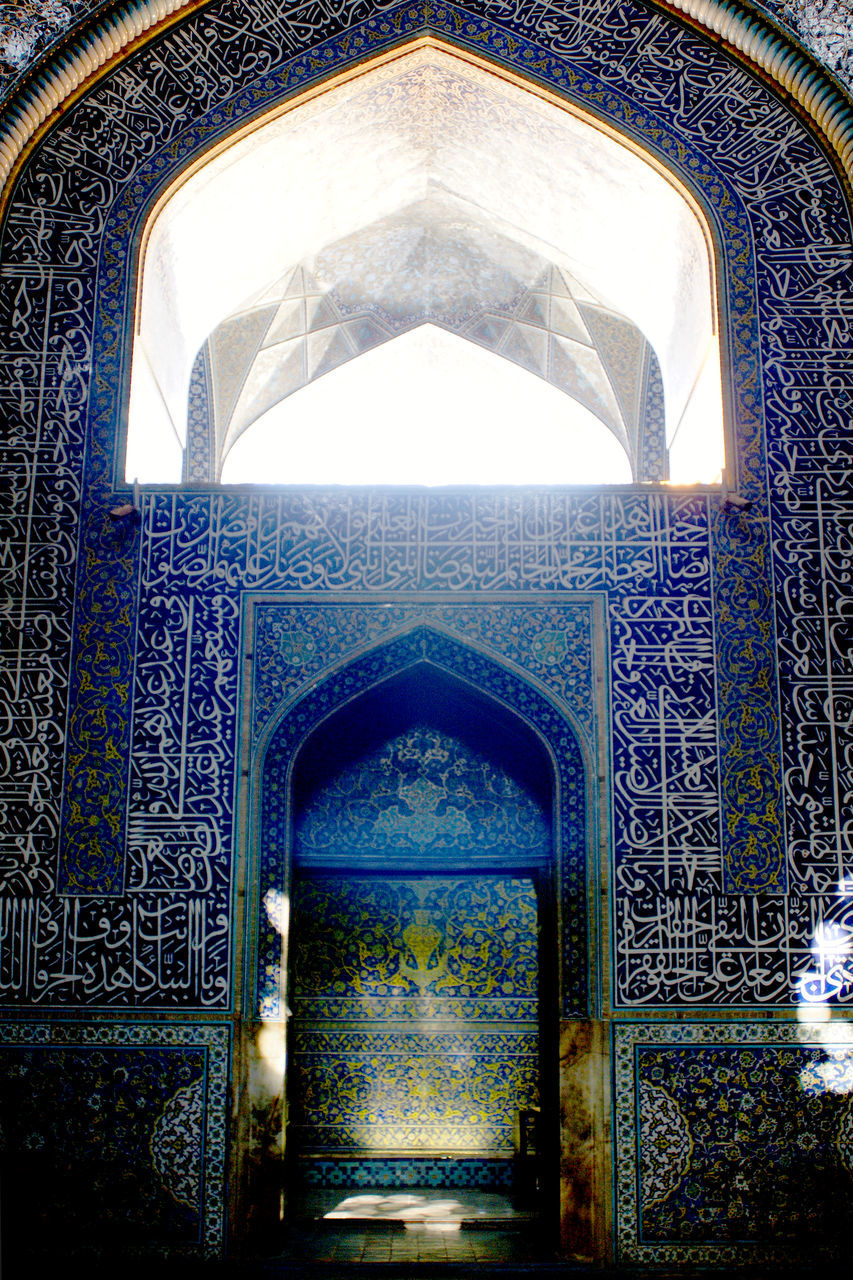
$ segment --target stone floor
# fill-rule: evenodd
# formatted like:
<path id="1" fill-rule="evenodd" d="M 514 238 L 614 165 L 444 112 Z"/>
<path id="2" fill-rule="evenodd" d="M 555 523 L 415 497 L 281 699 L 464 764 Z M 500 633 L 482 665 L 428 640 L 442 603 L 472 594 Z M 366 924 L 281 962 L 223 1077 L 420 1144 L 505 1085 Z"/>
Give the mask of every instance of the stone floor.
<path id="1" fill-rule="evenodd" d="M 467 1266 L 541 1262 L 551 1259 L 543 1244 L 534 1208 L 511 1194 L 477 1189 L 415 1187 L 403 1189 L 359 1188 L 351 1190 L 315 1188 L 302 1193 L 290 1206 L 292 1226 L 283 1231 L 280 1254 L 266 1261 L 287 1268 L 309 1264 L 321 1267 L 358 1264 L 385 1264 L 390 1271 L 418 1264 Z"/>
<path id="2" fill-rule="evenodd" d="M 512 1228 L 473 1228 L 461 1225 L 417 1222 L 379 1223 L 326 1227 L 292 1236 L 278 1255 L 265 1259 L 268 1267 L 290 1272 L 294 1267 L 329 1268 L 365 1263 L 394 1272 L 419 1264 L 463 1267 L 543 1264 L 552 1261 L 549 1253 L 537 1245 L 528 1233 Z"/>
<path id="3" fill-rule="evenodd" d="M 414 1188 L 402 1190 L 373 1188 L 313 1190 L 289 1205 L 289 1225 L 255 1257 L 203 1264 L 185 1259 L 129 1260 L 107 1266 L 98 1258 L 62 1260 L 62 1277 L 85 1275 L 87 1280 L 247 1280 L 781 1280 L 849 1280 L 850 1265 L 748 1269 L 604 1268 L 558 1259 L 549 1247 L 543 1227 L 530 1205 L 504 1194 L 460 1188 Z M 2 1280 L 36 1280 L 55 1271 L 28 1267 L 3 1271 Z"/>

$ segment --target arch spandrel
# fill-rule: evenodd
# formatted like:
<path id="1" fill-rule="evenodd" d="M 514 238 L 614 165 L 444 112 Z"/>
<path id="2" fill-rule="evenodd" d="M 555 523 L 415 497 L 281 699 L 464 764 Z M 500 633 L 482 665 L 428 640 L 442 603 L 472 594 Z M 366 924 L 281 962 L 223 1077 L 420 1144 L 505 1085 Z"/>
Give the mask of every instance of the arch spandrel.
<path id="1" fill-rule="evenodd" d="M 0 136 L 0 174 L 4 180 L 14 172 L 22 150 L 56 106 L 79 94 L 79 86 L 146 32 L 153 35 L 172 23 L 186 8 L 199 6 L 199 0 L 141 0 L 123 5 L 119 15 L 106 14 L 95 30 L 87 30 L 87 19 L 97 11 L 110 9 L 110 0 L 91 0 L 84 8 L 71 12 L 51 12 L 47 23 L 40 23 L 38 14 L 24 13 L 20 30 L 11 27 L 1 88 L 11 99 L 20 94 L 4 136 Z M 838 84 L 851 89 L 849 61 L 834 38 L 843 33 L 845 16 L 840 10 L 824 16 L 790 9 L 779 0 L 760 0 L 748 9 L 733 0 L 674 0 L 673 7 L 768 73 L 783 88 L 789 91 L 812 115 L 850 171 L 851 146 L 849 104 Z M 27 85 L 24 80 L 35 59 L 63 42 L 70 46 L 54 58 L 46 57 L 46 74 Z M 806 67 L 790 31 L 795 31 L 819 63 Z M 756 21 L 756 8 L 768 22 Z M 826 77 L 826 67 L 839 78 Z M 781 19 L 783 39 L 778 38 Z M 806 0 L 794 0 L 803 8 Z"/>

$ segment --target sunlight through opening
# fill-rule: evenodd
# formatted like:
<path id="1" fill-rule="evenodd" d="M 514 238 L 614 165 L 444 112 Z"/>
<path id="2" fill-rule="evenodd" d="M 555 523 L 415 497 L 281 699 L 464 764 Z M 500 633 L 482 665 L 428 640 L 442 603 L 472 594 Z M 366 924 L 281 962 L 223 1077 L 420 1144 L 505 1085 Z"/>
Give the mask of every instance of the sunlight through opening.
<path id="1" fill-rule="evenodd" d="M 636 482 L 717 483 L 723 468 L 722 396 L 711 239 L 693 201 L 668 173 L 595 121 L 461 52 L 425 38 L 281 109 L 229 143 L 166 193 L 146 228 L 129 407 L 126 477 L 150 483 L 598 484 Z"/>
<path id="2" fill-rule="evenodd" d="M 631 483 L 628 456 L 613 435 L 592 413 L 554 387 L 502 358 L 429 324 L 370 351 L 317 380 L 267 413 L 236 441 L 221 471 L 223 483 L 309 483 L 439 485 L 458 484 L 566 484 Z"/>

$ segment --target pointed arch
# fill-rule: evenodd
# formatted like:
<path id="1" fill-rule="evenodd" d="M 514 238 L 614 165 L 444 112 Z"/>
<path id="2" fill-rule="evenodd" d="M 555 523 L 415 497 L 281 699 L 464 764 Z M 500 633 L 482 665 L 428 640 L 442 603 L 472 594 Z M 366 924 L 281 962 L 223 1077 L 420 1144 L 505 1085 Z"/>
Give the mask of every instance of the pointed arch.
<path id="1" fill-rule="evenodd" d="M 559 1028 L 585 1023 L 591 1014 L 598 982 L 590 894 L 598 879 L 594 871 L 597 805 L 592 791 L 597 782 L 583 734 L 570 711 L 514 666 L 431 624 L 415 624 L 350 659 L 274 715 L 258 746 L 252 782 L 256 797 L 252 830 L 258 857 L 250 878 L 257 890 L 251 982 L 247 994 L 255 1003 L 246 1016 L 261 1026 L 259 1041 L 274 1040 L 281 1075 L 288 1059 L 290 1000 L 287 984 L 293 879 L 295 771 L 314 741 L 321 762 L 330 743 L 338 739 L 342 714 L 352 727 L 362 711 L 370 718 L 362 732 L 369 740 L 377 707 L 392 704 L 391 721 L 407 722 L 408 711 L 393 712 L 394 697 L 410 698 L 420 683 L 423 708 L 436 723 L 480 716 L 485 718 L 480 745 L 498 731 L 514 738 L 515 770 L 541 776 L 527 779 L 551 811 L 550 849 L 540 846 L 528 853 L 539 885 L 541 937 L 539 1012 L 543 1125 L 540 1152 L 544 1174 L 544 1222 L 551 1233 L 575 1219 L 560 1201 L 560 1179 L 575 1183 L 580 1201 L 591 1194 L 580 1154 L 562 1138 L 559 1101 Z M 457 875 L 465 860 L 458 855 L 450 861 Z M 467 870 L 477 873 L 476 848 Z M 416 859 L 421 871 L 429 870 L 430 860 Z M 361 1138 L 370 1152 L 370 1137 L 366 1128 Z M 603 1086 L 596 1080 L 592 1095 Z"/>
<path id="2" fill-rule="evenodd" d="M 591 933 L 588 883 L 595 838 L 594 825 L 596 808 L 586 750 L 569 708 L 559 706 L 525 675 L 457 638 L 432 627 L 419 624 L 348 662 L 272 719 L 257 754 L 253 827 L 257 853 L 257 951 L 254 967 L 254 1016 L 266 1018 L 280 1017 L 282 1006 L 282 935 L 273 904 L 288 882 L 290 842 L 292 838 L 292 773 L 298 753 L 311 733 L 342 707 L 393 679 L 417 669 L 433 670 L 455 686 L 462 700 L 492 702 L 502 717 L 516 718 L 522 733 L 538 741 L 553 769 L 553 874 L 561 911 L 563 942 L 561 960 L 561 1017 L 588 1017 L 591 997 L 589 941 Z"/>
<path id="3" fill-rule="evenodd" d="M 216 481 L 228 450 L 253 423 L 314 379 L 401 333 L 432 323 L 500 355 L 549 382 L 598 417 L 626 451 L 635 482 L 669 478 L 668 449 L 680 481 L 718 480 L 723 463 L 723 416 L 713 240 L 698 204 L 665 165 L 587 112 L 435 36 L 422 36 L 269 112 L 164 193 L 146 225 L 129 410 L 127 478 Z M 192 384 L 195 396 L 187 432 L 187 397 Z M 201 343 L 203 367 L 191 370 Z M 209 418 L 207 441 L 197 430 Z M 354 414 L 350 401 L 338 413 Z"/>

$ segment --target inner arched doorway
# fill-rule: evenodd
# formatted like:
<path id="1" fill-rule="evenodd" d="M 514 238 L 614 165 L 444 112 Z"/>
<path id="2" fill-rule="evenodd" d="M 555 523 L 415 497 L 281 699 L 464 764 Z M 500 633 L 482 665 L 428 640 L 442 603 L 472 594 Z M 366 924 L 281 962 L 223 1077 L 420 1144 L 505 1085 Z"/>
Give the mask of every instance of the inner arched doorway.
<path id="1" fill-rule="evenodd" d="M 553 1123 L 556 1093 L 553 1076 L 556 1011 L 552 869 L 553 770 L 542 742 L 516 715 L 427 664 L 419 664 L 341 707 L 314 730 L 299 752 L 293 773 L 293 823 L 288 1005 L 291 1014 L 286 1157 L 296 1200 L 327 1216 L 457 1222 L 461 1218 L 536 1214 L 553 1164 L 536 1142 L 539 1116 Z"/>
<path id="2" fill-rule="evenodd" d="M 274 1162 L 266 1161 L 284 1222 L 305 1187 L 446 1185 L 517 1192 L 555 1240 L 578 1235 L 565 1213 L 591 1219 L 589 1174 L 565 1139 L 558 1046 L 567 1026 L 588 1021 L 587 858 L 588 771 L 569 714 L 509 667 L 431 628 L 420 626 L 341 668 L 284 713 L 266 744 L 261 781 L 259 967 L 260 1039 L 279 1034 L 287 1078 L 274 1116 L 281 1133 Z M 270 902 L 287 903 L 274 920 Z"/>

